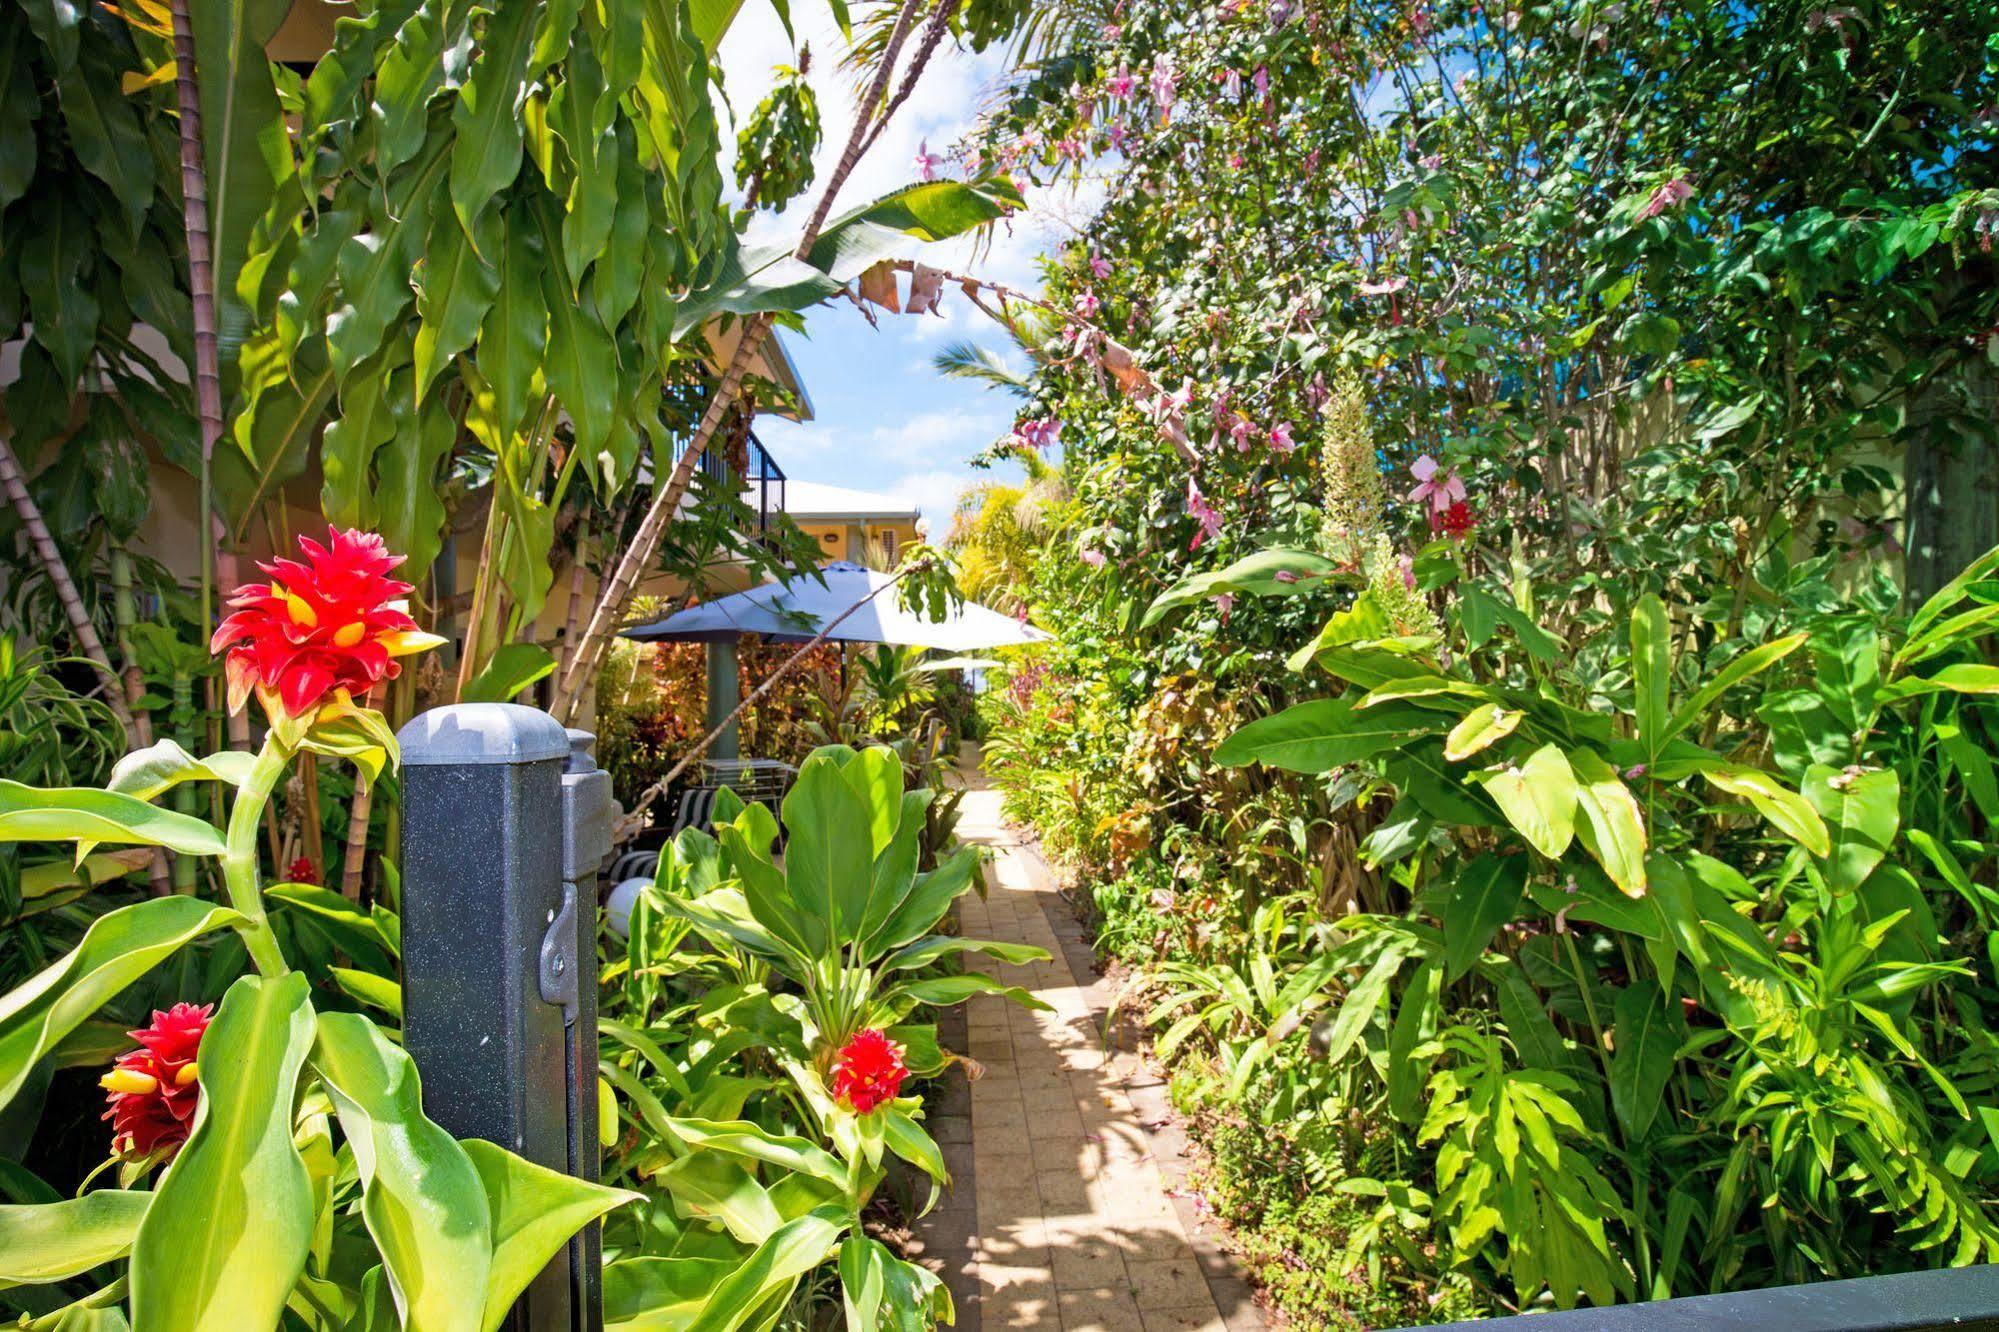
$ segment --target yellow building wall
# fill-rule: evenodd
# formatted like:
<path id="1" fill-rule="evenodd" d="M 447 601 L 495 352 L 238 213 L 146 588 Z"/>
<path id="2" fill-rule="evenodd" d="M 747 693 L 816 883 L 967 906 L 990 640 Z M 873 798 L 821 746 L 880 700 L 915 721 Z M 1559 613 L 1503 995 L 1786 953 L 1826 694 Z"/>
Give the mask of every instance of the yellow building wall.
<path id="1" fill-rule="evenodd" d="M 899 561 L 902 551 L 918 539 L 914 522 L 898 520 L 889 522 L 849 523 L 798 523 L 799 528 L 813 540 L 824 561 L 838 560 L 862 564 L 884 564 L 891 567 Z"/>

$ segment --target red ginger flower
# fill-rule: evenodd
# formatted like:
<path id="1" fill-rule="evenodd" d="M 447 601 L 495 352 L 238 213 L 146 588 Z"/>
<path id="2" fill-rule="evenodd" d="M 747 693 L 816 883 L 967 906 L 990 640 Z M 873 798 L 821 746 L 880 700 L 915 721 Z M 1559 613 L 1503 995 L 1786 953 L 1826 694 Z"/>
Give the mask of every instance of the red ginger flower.
<path id="1" fill-rule="evenodd" d="M 833 1072 L 832 1089 L 834 1096 L 859 1114 L 868 1113 L 883 1103 L 896 1098 L 908 1071 L 903 1061 L 905 1052 L 900 1044 L 890 1041 L 882 1030 L 868 1029 L 858 1033 L 837 1053 Z"/>
<path id="2" fill-rule="evenodd" d="M 155 1011 L 149 1026 L 129 1033 L 142 1047 L 117 1058 L 112 1070 L 99 1080 L 108 1094 L 109 1107 L 102 1117 L 113 1122 L 112 1151 L 143 1158 L 164 1147 L 173 1152 L 186 1140 L 199 1099 L 196 1058 L 199 1044 L 208 1026 L 214 1005 L 177 1004 L 165 1012 Z"/>
<path id="3" fill-rule="evenodd" d="M 230 712 L 239 711 L 254 688 L 272 716 L 304 716 L 333 694 L 365 695 L 375 684 L 400 672 L 396 658 L 436 646 L 444 640 L 419 631 L 406 610 L 411 585 L 386 576 L 404 558 L 390 553 L 379 534 L 330 529 L 327 547 L 302 536 L 298 542 L 306 561 L 279 559 L 258 566 L 273 579 L 268 585 L 249 584 L 237 589 L 227 604 L 237 609 L 216 628 L 210 652 L 226 652 Z"/>
<path id="4" fill-rule="evenodd" d="M 1462 538 L 1476 526 L 1477 520 L 1475 513 L 1466 501 L 1460 499 L 1433 516 L 1433 527 L 1452 538 Z"/>
<path id="5" fill-rule="evenodd" d="M 309 857 L 300 856 L 293 861 L 286 871 L 286 880 L 293 883 L 317 885 L 320 881 L 317 867 Z"/>

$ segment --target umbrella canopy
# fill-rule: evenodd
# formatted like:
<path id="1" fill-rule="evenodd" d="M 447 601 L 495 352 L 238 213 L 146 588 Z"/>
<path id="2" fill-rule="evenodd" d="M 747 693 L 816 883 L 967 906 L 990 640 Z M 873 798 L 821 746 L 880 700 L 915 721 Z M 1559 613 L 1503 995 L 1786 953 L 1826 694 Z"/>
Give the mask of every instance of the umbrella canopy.
<path id="1" fill-rule="evenodd" d="M 941 622 L 901 609 L 893 589 L 884 590 L 891 577 L 850 563 L 835 562 L 821 568 L 824 584 L 801 576 L 788 587 L 770 584 L 696 605 L 652 623 L 623 630 L 624 637 L 640 641 L 731 641 L 748 632 L 779 641 L 808 642 L 831 623 L 829 641 L 902 645 L 965 652 L 1049 641 L 1050 635 L 977 603 L 965 602 Z M 871 599 L 843 619 L 837 617 L 873 594 Z"/>

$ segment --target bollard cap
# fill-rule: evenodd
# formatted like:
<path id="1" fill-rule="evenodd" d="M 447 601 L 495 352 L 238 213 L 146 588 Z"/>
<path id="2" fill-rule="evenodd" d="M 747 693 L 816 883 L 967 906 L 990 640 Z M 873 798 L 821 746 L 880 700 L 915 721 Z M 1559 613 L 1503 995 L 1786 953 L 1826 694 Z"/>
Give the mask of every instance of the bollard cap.
<path id="1" fill-rule="evenodd" d="M 433 708 L 413 718 L 398 733 L 402 764 L 417 766 L 460 765 L 507 765 L 566 758 L 571 749 L 569 734 L 547 711 L 521 705 L 500 703 L 469 703 Z"/>

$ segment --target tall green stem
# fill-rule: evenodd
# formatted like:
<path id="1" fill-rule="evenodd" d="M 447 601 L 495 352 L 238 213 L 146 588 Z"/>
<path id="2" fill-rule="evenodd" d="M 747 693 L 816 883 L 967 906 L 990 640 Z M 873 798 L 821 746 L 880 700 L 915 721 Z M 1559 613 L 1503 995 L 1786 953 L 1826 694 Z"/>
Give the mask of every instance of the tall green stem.
<path id="1" fill-rule="evenodd" d="M 274 735 L 267 737 L 247 778 L 234 799 L 226 834 L 226 847 L 222 860 L 223 879 L 232 907 L 246 919 L 237 928 L 259 972 L 267 978 L 285 974 L 289 970 L 266 915 L 258 878 L 258 843 L 264 811 L 275 788 L 288 767 L 291 756 Z"/>

